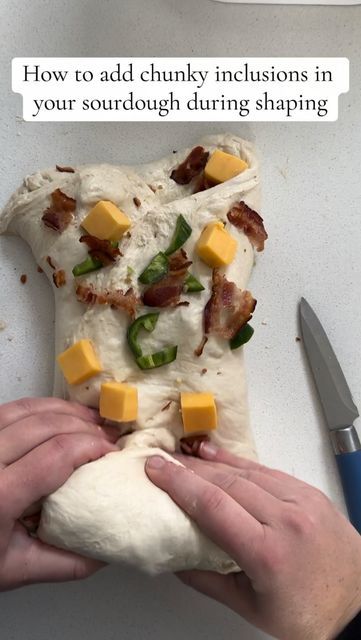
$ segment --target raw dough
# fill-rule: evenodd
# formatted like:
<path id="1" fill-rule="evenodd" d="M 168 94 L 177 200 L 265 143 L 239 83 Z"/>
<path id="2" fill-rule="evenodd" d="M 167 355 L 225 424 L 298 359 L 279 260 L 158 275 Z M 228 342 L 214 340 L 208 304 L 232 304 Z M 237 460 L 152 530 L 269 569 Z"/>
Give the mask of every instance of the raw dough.
<path id="1" fill-rule="evenodd" d="M 105 372 L 82 384 L 68 388 L 56 365 L 54 395 L 70 398 L 91 406 L 98 406 L 100 383 L 107 379 L 126 381 L 139 387 L 139 416 L 131 436 L 122 437 L 118 443 L 123 450 L 79 468 L 60 489 L 45 501 L 39 533 L 42 540 L 109 562 L 129 563 L 151 573 L 197 567 L 225 572 L 236 569 L 234 563 L 205 538 L 168 496 L 150 483 L 144 472 L 144 459 L 158 447 L 171 453 L 176 451 L 182 432 L 179 404 L 179 391 L 212 391 L 216 397 L 219 427 L 212 437 L 214 441 L 238 454 L 252 458 L 256 457 L 249 422 L 242 348 L 232 353 L 221 338 L 211 337 L 201 358 L 194 357 L 194 350 L 202 338 L 202 312 L 210 294 L 211 270 L 195 258 L 194 245 L 206 223 L 217 218 L 225 218 L 230 207 L 241 199 L 254 209 L 259 210 L 259 168 L 252 145 L 232 135 L 209 136 L 200 142 L 209 152 L 218 148 L 248 160 L 249 169 L 233 179 L 206 191 L 191 195 L 192 185 L 180 186 L 169 178 L 170 172 L 190 153 L 188 149 L 151 164 L 136 167 L 101 165 L 77 167 L 74 173 L 61 173 L 51 169 L 26 178 L 23 185 L 12 197 L 0 216 L 0 232 L 8 231 L 22 236 L 31 247 L 36 260 L 52 281 L 53 272 L 46 259 L 49 255 L 54 265 L 66 271 L 66 285 L 58 289 L 54 287 L 56 306 L 56 354 L 81 338 L 90 338 L 96 347 Z M 144 373 L 137 368 L 126 344 L 125 335 L 129 320 L 125 313 L 102 306 L 88 307 L 76 300 L 71 268 L 86 257 L 86 248 L 78 242 L 81 232 L 79 225 L 91 206 L 101 199 L 113 200 L 132 219 L 131 238 L 122 240 L 120 249 L 124 255 L 115 267 L 103 269 L 86 277 L 86 283 L 93 283 L 96 289 L 128 289 L 129 267 L 134 269 L 133 287 L 137 288 L 137 276 L 156 253 L 166 247 L 173 231 L 176 218 L 181 212 L 194 230 L 186 246 L 187 253 L 193 259 L 192 272 L 206 287 L 204 293 L 182 297 L 191 301 L 191 306 L 162 310 L 156 330 L 142 343 L 154 351 L 170 343 L 179 344 L 177 360 L 170 365 Z M 49 196 L 57 188 L 77 200 L 75 221 L 61 234 L 46 228 L 40 218 L 49 204 Z M 245 234 L 232 227 L 232 233 L 238 240 L 237 258 L 226 270 L 227 277 L 243 289 L 250 275 L 254 259 L 253 248 Z M 133 203 L 134 196 L 142 202 L 139 208 Z M 169 409 L 161 411 L 170 402 Z"/>

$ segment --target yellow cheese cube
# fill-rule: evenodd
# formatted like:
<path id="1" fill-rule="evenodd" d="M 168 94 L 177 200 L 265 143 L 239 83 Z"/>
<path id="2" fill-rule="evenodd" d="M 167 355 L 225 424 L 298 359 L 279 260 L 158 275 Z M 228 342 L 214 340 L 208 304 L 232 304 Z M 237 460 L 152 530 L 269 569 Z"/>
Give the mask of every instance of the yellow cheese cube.
<path id="1" fill-rule="evenodd" d="M 89 234 L 103 240 L 118 241 L 131 225 L 131 223 L 127 216 L 113 203 L 109 201 L 99 201 L 91 210 L 83 221 L 82 226 Z"/>
<path id="2" fill-rule="evenodd" d="M 124 383 L 119 383 L 114 381 L 101 384 L 99 412 L 101 417 L 120 422 L 128 422 L 136 419 L 138 410 L 138 399 L 137 388 Z"/>
<path id="3" fill-rule="evenodd" d="M 58 355 L 57 360 L 62 372 L 68 383 L 72 385 L 79 384 L 96 375 L 102 371 L 102 367 L 96 354 L 93 346 L 90 340 L 82 339 L 63 352 Z"/>
<path id="4" fill-rule="evenodd" d="M 202 232 L 197 244 L 197 251 L 200 258 L 209 266 L 213 268 L 228 265 L 234 260 L 237 248 L 237 241 L 229 232 L 224 229 L 223 223 L 219 222 L 214 222 L 206 226 Z"/>
<path id="5" fill-rule="evenodd" d="M 210 157 L 205 167 L 205 177 L 211 181 L 218 184 L 226 181 L 241 173 L 248 168 L 248 164 L 240 158 L 216 149 Z"/>
<path id="6" fill-rule="evenodd" d="M 185 434 L 192 434 L 217 429 L 217 412 L 214 397 L 212 393 L 204 393 L 182 392 L 181 395 L 181 408 L 183 424 Z"/>

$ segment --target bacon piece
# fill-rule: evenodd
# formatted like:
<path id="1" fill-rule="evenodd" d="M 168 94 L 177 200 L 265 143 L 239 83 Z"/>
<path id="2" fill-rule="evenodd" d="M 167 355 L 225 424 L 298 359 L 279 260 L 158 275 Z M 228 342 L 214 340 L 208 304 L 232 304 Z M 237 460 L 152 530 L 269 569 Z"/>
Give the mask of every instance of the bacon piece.
<path id="1" fill-rule="evenodd" d="M 198 193 L 213 187 L 217 185 L 206 177 L 204 173 L 204 171 L 200 176 L 198 180 L 196 181 L 193 193 Z"/>
<path id="2" fill-rule="evenodd" d="M 115 262 L 117 257 L 122 255 L 118 247 L 114 247 L 109 240 L 102 240 L 91 235 L 82 235 L 79 240 L 81 243 L 85 243 L 89 248 L 89 255 L 93 258 L 100 261 L 105 267 Z"/>
<path id="3" fill-rule="evenodd" d="M 37 272 L 41 274 L 42 272 L 43 274 L 43 270 L 38 264 L 37 268 Z"/>
<path id="4" fill-rule="evenodd" d="M 56 165 L 56 170 L 59 172 L 75 173 L 75 171 L 72 167 L 68 166 L 62 166 Z"/>
<path id="5" fill-rule="evenodd" d="M 268 235 L 264 227 L 263 220 L 261 216 L 247 205 L 244 201 L 240 201 L 231 208 L 227 215 L 228 221 L 239 229 L 243 230 L 245 234 L 258 252 L 263 251 L 264 247 L 264 244 L 268 237 Z"/>
<path id="6" fill-rule="evenodd" d="M 136 313 L 136 309 L 139 303 L 139 299 L 134 292 L 133 288 L 129 288 L 125 293 L 121 290 L 100 292 L 95 290 L 92 286 L 86 285 L 78 285 L 76 289 L 76 294 L 78 301 L 91 305 L 97 304 L 104 305 L 109 305 L 115 309 L 123 310 L 132 318 L 134 318 Z"/>
<path id="7" fill-rule="evenodd" d="M 214 269 L 212 276 L 213 283 L 211 297 L 207 303 L 204 310 L 204 326 L 205 334 L 215 334 L 227 339 L 233 338 L 240 328 L 250 320 L 256 305 L 256 301 L 248 290 L 239 290 L 235 283 L 228 281 L 224 275 L 220 273 L 218 269 Z"/>
<path id="8" fill-rule="evenodd" d="M 53 279 L 54 285 L 58 288 L 64 286 L 66 283 L 66 274 L 64 270 L 62 269 L 58 269 L 60 270 L 56 270 L 53 274 Z"/>
<path id="9" fill-rule="evenodd" d="M 53 264 L 52 259 L 50 256 L 47 256 L 46 260 L 50 267 L 54 270 L 56 269 L 55 265 Z"/>
<path id="10" fill-rule="evenodd" d="M 196 349 L 194 351 L 194 355 L 197 355 L 195 356 L 200 357 L 203 353 L 204 348 L 206 344 L 208 341 L 208 337 L 204 335 L 200 343 Z"/>
<path id="11" fill-rule="evenodd" d="M 200 434 L 198 435 L 185 437 L 180 440 L 180 448 L 182 452 L 188 455 L 199 456 L 199 452 L 200 446 L 203 442 L 208 442 L 210 439 L 208 435 L 204 434 Z"/>
<path id="12" fill-rule="evenodd" d="M 139 208 L 141 206 L 141 202 L 139 198 L 138 197 L 134 197 L 133 200 L 134 203 L 137 208 Z"/>
<path id="13" fill-rule="evenodd" d="M 183 185 L 189 184 L 193 178 L 194 178 L 202 172 L 207 162 L 210 153 L 201 146 L 197 146 L 191 150 L 191 151 L 184 161 L 176 168 L 171 172 L 170 178 L 178 184 Z"/>
<path id="14" fill-rule="evenodd" d="M 189 306 L 188 301 L 180 302 L 180 297 L 183 291 L 185 281 L 189 267 L 193 263 L 188 258 L 186 253 L 182 248 L 169 258 L 169 268 L 168 273 L 162 279 L 148 287 L 144 292 L 142 298 L 144 305 L 152 307 L 162 307 Z"/>
<path id="15" fill-rule="evenodd" d="M 59 188 L 51 193 L 51 206 L 46 209 L 42 217 L 42 220 L 46 226 L 60 233 L 61 233 L 67 228 L 71 221 L 76 208 L 76 200 L 64 194 Z"/>
<path id="16" fill-rule="evenodd" d="M 26 284 L 27 280 L 27 276 L 26 274 L 22 274 L 20 277 L 20 281 L 22 284 Z"/>
<path id="17" fill-rule="evenodd" d="M 162 407 L 161 412 L 163 412 L 169 409 L 172 403 L 172 400 L 170 400 L 167 404 Z"/>

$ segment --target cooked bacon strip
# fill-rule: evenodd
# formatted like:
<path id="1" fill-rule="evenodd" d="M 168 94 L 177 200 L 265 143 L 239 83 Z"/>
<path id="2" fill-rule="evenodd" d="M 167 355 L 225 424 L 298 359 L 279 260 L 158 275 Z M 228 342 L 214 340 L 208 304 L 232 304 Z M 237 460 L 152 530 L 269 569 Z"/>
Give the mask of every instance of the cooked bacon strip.
<path id="1" fill-rule="evenodd" d="M 206 344 L 208 341 L 208 337 L 204 335 L 200 343 L 196 349 L 194 351 L 194 355 L 197 355 L 195 356 L 200 357 L 203 353 L 204 348 Z"/>
<path id="2" fill-rule="evenodd" d="M 79 241 L 86 244 L 89 248 L 89 255 L 93 258 L 100 261 L 105 267 L 115 262 L 117 257 L 122 255 L 118 247 L 114 248 L 109 240 L 102 240 L 91 235 L 84 235 L 80 237 Z"/>
<path id="3" fill-rule="evenodd" d="M 268 237 L 268 235 L 264 227 L 263 220 L 261 216 L 247 205 L 243 200 L 233 206 L 230 210 L 227 215 L 229 222 L 238 228 L 244 231 L 252 244 L 258 252 L 263 251 L 264 247 L 264 244 Z"/>
<path id="4" fill-rule="evenodd" d="M 56 270 L 53 274 L 53 281 L 56 287 L 58 288 L 64 286 L 66 283 L 66 275 L 64 270 L 60 269 L 61 270 Z"/>
<path id="5" fill-rule="evenodd" d="M 180 303 L 180 297 L 183 291 L 185 281 L 189 267 L 193 263 L 188 258 L 185 251 L 182 249 L 173 254 L 169 259 L 169 267 L 168 274 L 164 276 L 161 280 L 149 286 L 144 292 L 142 298 L 144 305 L 152 307 L 162 307 L 189 306 L 186 301 Z"/>
<path id="6" fill-rule="evenodd" d="M 71 221 L 76 208 L 76 200 L 64 194 L 59 188 L 51 193 L 51 206 L 46 209 L 42 217 L 42 220 L 46 226 L 60 233 L 61 233 L 67 228 Z"/>
<path id="7" fill-rule="evenodd" d="M 213 281 L 211 297 L 207 303 L 204 310 L 204 326 L 205 334 L 215 334 L 227 339 L 233 338 L 240 328 L 250 320 L 256 305 L 256 301 L 248 290 L 239 290 L 235 283 L 228 281 L 224 275 L 220 273 L 218 269 L 214 269 L 212 277 Z"/>
<path id="8" fill-rule="evenodd" d="M 200 446 L 203 442 L 208 442 L 210 439 L 208 435 L 204 434 L 198 435 L 185 437 L 180 440 L 180 448 L 182 452 L 188 455 L 199 456 L 199 452 Z"/>
<path id="9" fill-rule="evenodd" d="M 79 301 L 91 305 L 97 304 L 104 305 L 109 305 L 115 309 L 123 310 L 132 318 L 134 318 L 136 313 L 136 309 L 139 303 L 139 299 L 134 292 L 133 288 L 129 288 L 125 293 L 121 290 L 100 292 L 95 290 L 92 286 L 86 285 L 78 285 L 76 289 L 76 296 Z"/>
<path id="10" fill-rule="evenodd" d="M 56 165 L 56 170 L 59 172 L 75 173 L 75 171 L 72 167 L 68 166 L 62 166 Z"/>
<path id="11" fill-rule="evenodd" d="M 197 146 L 191 150 L 191 151 L 184 161 L 176 168 L 171 172 L 170 178 L 178 184 L 183 185 L 189 184 L 193 178 L 194 178 L 202 172 L 207 162 L 210 153 L 201 146 Z"/>

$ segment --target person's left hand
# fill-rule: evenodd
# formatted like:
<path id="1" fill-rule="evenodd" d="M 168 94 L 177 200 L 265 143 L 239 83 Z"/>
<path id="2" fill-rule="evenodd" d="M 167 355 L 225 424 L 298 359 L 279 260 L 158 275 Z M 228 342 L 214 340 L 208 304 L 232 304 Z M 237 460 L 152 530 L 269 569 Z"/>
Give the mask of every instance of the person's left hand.
<path id="1" fill-rule="evenodd" d="M 52 547 L 29 535 L 27 530 L 19 520 L 25 512 L 34 512 L 34 506 L 39 510 L 39 502 L 62 485 L 76 468 L 118 448 L 113 443 L 117 437 L 110 429 L 106 430 L 99 427 L 99 415 L 93 410 L 76 404 L 53 398 L 27 398 L 0 406 L 0 591 L 12 589 L 36 582 L 57 582 L 85 578 L 104 565 L 100 562 Z"/>

